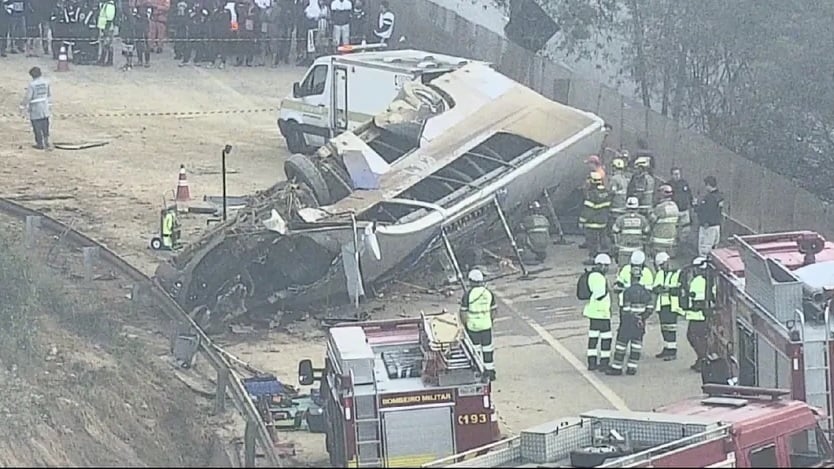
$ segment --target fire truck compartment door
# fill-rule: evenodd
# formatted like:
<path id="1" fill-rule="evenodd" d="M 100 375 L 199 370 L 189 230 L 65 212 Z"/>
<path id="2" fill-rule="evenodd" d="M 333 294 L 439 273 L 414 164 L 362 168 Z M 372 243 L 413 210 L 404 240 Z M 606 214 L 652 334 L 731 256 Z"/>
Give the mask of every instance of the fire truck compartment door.
<path id="1" fill-rule="evenodd" d="M 451 406 L 383 412 L 383 427 L 386 458 L 387 462 L 386 467 L 420 467 L 422 464 L 454 454 L 453 415 Z"/>

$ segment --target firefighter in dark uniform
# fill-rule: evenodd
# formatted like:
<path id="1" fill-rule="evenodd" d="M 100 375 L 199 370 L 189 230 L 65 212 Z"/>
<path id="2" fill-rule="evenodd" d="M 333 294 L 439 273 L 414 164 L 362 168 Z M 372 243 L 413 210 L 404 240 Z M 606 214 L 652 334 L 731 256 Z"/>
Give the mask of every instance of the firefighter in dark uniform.
<path id="1" fill-rule="evenodd" d="M 540 202 L 535 201 L 529 205 L 529 214 L 523 218 L 520 227 L 523 235 L 520 237 L 522 241 L 522 254 L 525 263 L 536 264 L 543 262 L 546 258 L 547 252 L 547 247 L 551 244 L 550 231 L 550 221 L 542 214 Z"/>
<path id="2" fill-rule="evenodd" d="M 494 349 L 493 343 L 492 324 L 496 309 L 495 297 L 491 291 L 484 286 L 484 275 L 479 269 L 473 269 L 468 273 L 468 278 L 472 285 L 471 289 L 465 293 L 461 302 L 460 311 L 466 331 L 477 352 L 482 356 L 487 379 L 494 380 L 496 376 L 493 357 Z"/>
<path id="3" fill-rule="evenodd" d="M 644 216 L 648 216 L 654 204 L 654 191 L 655 184 L 653 176 L 649 172 L 650 160 L 644 156 L 637 158 L 634 163 L 635 171 L 628 185 L 627 192 L 627 197 L 637 197 L 640 207 L 640 211 Z"/>
<path id="4" fill-rule="evenodd" d="M 584 203 L 580 214 L 579 223 L 585 229 L 586 240 L 584 245 L 579 247 L 587 247 L 590 255 L 584 264 L 593 266 L 593 259 L 599 253 L 607 253 L 608 248 L 607 235 L 608 220 L 611 206 L 611 194 L 604 183 L 602 174 L 598 172 L 592 172 L 589 180 L 590 184 L 586 191 Z"/>
<path id="5" fill-rule="evenodd" d="M 696 361 L 690 368 L 699 373 L 707 357 L 707 345 L 708 327 L 705 314 L 707 293 L 707 284 L 706 277 L 707 259 L 703 257 L 698 257 L 693 260 L 692 265 L 696 269 L 688 283 L 685 293 L 685 300 L 682 296 L 685 317 L 688 322 L 687 333 L 687 339 L 696 354 Z"/>
<path id="6" fill-rule="evenodd" d="M 638 369 L 638 365 L 642 352 L 642 346 L 645 329 L 645 320 L 653 313 L 654 299 L 649 289 L 640 283 L 642 272 L 641 266 L 633 266 L 631 273 L 631 285 L 625 289 L 622 295 L 623 299 L 620 309 L 620 321 L 615 344 L 613 357 L 606 374 L 611 375 L 622 375 L 625 364 L 627 375 L 635 375 Z M 625 357 L 628 351 L 628 358 Z"/>
<path id="7" fill-rule="evenodd" d="M 670 256 L 665 252 L 660 252 L 655 255 L 656 272 L 654 276 L 654 284 L 653 291 L 657 297 L 655 308 L 658 312 L 662 337 L 664 344 L 662 351 L 655 356 L 667 361 L 677 359 L 677 328 L 678 316 L 683 314 L 679 299 L 681 287 L 680 276 L 681 272 L 670 265 Z"/>

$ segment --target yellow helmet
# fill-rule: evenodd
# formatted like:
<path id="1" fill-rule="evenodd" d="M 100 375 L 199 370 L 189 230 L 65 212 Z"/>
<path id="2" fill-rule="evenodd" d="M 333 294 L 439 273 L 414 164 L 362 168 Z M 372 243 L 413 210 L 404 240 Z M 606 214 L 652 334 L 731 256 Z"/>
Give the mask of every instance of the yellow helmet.
<path id="1" fill-rule="evenodd" d="M 650 163 L 649 158 L 644 156 L 640 157 L 638 157 L 635 161 L 635 166 L 638 167 L 649 167 Z"/>
<path id="2" fill-rule="evenodd" d="M 626 163 L 624 159 L 620 157 L 618 157 L 612 160 L 612 164 L 613 168 L 618 169 L 625 169 L 626 165 Z"/>

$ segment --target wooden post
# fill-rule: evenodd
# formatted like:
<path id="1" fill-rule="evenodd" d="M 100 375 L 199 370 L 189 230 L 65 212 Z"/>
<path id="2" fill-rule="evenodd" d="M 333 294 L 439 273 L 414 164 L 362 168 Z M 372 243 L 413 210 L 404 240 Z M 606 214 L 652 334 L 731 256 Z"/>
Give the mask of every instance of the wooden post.
<path id="1" fill-rule="evenodd" d="M 89 282 L 93 281 L 93 273 L 95 261 L 97 259 L 98 255 L 99 248 L 95 246 L 91 247 L 82 247 L 84 272 L 85 280 Z"/>
<path id="2" fill-rule="evenodd" d="M 251 467 L 255 467 L 255 424 L 247 420 L 245 428 L 244 443 L 244 454 L 245 458 L 244 463 L 244 467 L 250 468 Z"/>
<path id="3" fill-rule="evenodd" d="M 214 412 L 216 416 L 225 413 L 226 390 L 229 380 L 229 369 L 219 369 L 217 372 L 217 377 Z M 248 430 L 248 423 L 247 428 Z"/>
<path id="4" fill-rule="evenodd" d="M 25 221 L 25 238 L 24 238 L 26 246 L 29 247 L 33 246 L 36 240 L 41 223 L 42 216 L 26 216 Z"/>

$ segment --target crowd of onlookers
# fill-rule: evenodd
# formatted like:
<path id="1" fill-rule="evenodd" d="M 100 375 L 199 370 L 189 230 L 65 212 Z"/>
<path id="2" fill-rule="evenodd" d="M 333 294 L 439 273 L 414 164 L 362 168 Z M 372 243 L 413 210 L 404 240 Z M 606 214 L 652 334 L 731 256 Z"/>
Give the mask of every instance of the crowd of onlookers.
<path id="1" fill-rule="evenodd" d="M 63 45 L 70 60 L 77 64 L 113 65 L 113 51 L 116 37 L 121 40 L 120 52 L 127 58 L 126 66 L 150 64 L 152 54 L 162 52 L 164 43 L 172 43 L 175 59 L 182 63 L 223 67 L 228 63 L 240 66 L 260 66 L 294 62 L 303 64 L 318 56 L 334 52 L 338 46 L 364 43 L 387 43 L 394 30 L 394 17 L 386 0 L 379 1 L 372 13 L 366 0 L 187 0 L 122 0 L 0 0 L 0 55 L 19 53 L 38 55 L 41 50 L 57 59 Z"/>

